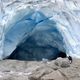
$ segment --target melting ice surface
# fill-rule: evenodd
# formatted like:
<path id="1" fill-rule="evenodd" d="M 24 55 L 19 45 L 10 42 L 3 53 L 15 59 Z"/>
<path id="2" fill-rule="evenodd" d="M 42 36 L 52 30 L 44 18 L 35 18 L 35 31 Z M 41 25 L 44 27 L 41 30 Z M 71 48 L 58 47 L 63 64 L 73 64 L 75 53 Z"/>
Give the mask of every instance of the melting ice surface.
<path id="1" fill-rule="evenodd" d="M 62 3 L 61 1 L 62 5 L 57 4 L 58 5 L 56 6 L 52 6 L 56 4 L 55 3 L 49 1 L 48 3 L 47 0 L 45 1 L 47 2 L 42 2 L 38 3 L 33 6 L 30 1 L 29 5 L 28 3 L 26 4 L 30 6 L 27 6 L 24 4 L 23 3 L 21 7 L 19 7 L 19 4 L 22 4 L 21 3 L 13 5 L 8 4 L 9 7 L 6 7 L 5 10 L 5 15 L 4 13 L 0 13 L 1 14 L 0 19 L 2 20 L 0 29 L 1 33 L 0 38 L 1 42 L 0 40 L 0 59 L 2 59 L 6 58 L 11 55 L 12 56 L 14 56 L 14 58 L 25 60 L 42 60 L 43 58 L 50 59 L 56 59 L 58 56 L 60 52 L 65 52 L 66 54 L 76 58 L 80 58 L 80 30 L 80 12 L 78 8 L 72 8 L 74 7 L 72 3 L 70 2 L 67 3 L 67 0 L 66 3 L 66 4 L 70 3 L 71 4 L 71 8 L 70 10 L 67 4 L 66 7 L 65 6 L 63 2 Z M 56 7 L 59 6 L 62 6 L 65 7 L 60 9 Z M 1 18 L 3 14 L 4 14 L 4 18 Z M 46 3 L 46 6 L 42 5 Z M 37 5 L 37 9 L 36 7 Z M 42 7 L 39 7 L 40 6 Z"/>

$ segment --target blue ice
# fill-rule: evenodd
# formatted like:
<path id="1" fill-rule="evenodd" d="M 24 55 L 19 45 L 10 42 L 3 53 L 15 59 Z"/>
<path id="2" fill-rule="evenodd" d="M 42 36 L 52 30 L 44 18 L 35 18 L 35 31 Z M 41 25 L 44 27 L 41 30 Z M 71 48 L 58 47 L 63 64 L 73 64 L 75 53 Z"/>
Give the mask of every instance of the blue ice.
<path id="1" fill-rule="evenodd" d="M 59 32 L 57 28 L 56 22 L 49 19 L 49 17 L 47 17 L 42 13 L 39 11 L 31 11 L 33 12 L 28 13 L 30 14 L 24 15 L 23 16 L 21 19 L 17 20 L 15 20 L 16 18 L 14 19 L 15 21 L 14 24 L 7 26 L 10 27 L 6 32 L 5 34 L 4 47 L 4 57 L 6 57 L 10 56 L 13 51 L 18 47 L 19 47 L 19 51 L 15 54 L 16 56 L 15 58 L 22 60 L 42 60 L 43 58 L 50 59 L 56 59 L 58 57 L 59 53 L 60 52 L 59 47 L 61 47 L 64 53 L 65 50 L 63 46 L 64 45 L 63 41 L 63 37 L 62 36 Z"/>

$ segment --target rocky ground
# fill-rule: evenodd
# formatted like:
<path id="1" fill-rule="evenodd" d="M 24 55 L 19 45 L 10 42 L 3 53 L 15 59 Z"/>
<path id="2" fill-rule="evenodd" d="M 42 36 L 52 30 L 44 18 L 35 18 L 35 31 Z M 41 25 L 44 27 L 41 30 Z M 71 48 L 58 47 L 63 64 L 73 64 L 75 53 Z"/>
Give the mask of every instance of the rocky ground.
<path id="1" fill-rule="evenodd" d="M 76 59 L 73 59 L 73 61 L 71 65 L 68 59 L 63 59 L 59 58 L 59 59 L 51 61 L 44 60 L 39 62 L 35 61 L 26 61 L 10 60 L 6 60 L 0 61 L 0 80 L 80 80 L 80 60 Z"/>

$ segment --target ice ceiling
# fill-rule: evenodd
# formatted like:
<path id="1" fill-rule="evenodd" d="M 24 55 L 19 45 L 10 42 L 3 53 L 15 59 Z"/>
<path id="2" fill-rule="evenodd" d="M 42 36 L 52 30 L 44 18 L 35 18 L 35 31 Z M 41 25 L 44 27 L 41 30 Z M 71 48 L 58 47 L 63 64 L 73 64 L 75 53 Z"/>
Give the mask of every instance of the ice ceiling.
<path id="1" fill-rule="evenodd" d="M 39 1 L 31 2 L 22 2 L 14 1 L 14 3 L 10 2 L 11 3 L 3 2 L 2 8 L 5 3 L 5 7 L 0 9 L 2 11 L 0 14 L 1 14 L 0 18 L 1 28 L 0 26 L 1 36 L 2 36 L 0 40 L 0 59 L 2 59 L 6 58 L 10 56 L 13 58 L 15 58 L 21 60 L 42 60 L 43 58 L 50 59 L 56 59 L 58 56 L 60 52 L 62 52 L 66 53 L 66 54 L 76 58 L 80 58 L 80 35 L 79 37 L 80 30 L 79 32 L 80 26 L 80 20 L 79 22 L 80 17 L 80 13 L 78 7 L 73 8 L 73 2 L 67 1 L 66 0 L 66 4 L 70 3 L 71 5 L 70 9 L 67 4 L 65 8 L 64 1 L 62 0 L 63 2 L 60 3 L 63 5 L 57 4 L 51 0 L 52 1 L 44 0 L 46 1 L 37 2 Z"/>

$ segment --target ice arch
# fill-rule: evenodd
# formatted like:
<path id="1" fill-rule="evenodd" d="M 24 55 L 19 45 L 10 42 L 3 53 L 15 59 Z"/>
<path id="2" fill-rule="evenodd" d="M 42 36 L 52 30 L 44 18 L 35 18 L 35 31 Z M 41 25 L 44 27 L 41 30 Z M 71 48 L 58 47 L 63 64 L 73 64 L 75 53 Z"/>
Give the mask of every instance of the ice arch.
<path id="1" fill-rule="evenodd" d="M 59 31 L 57 27 L 56 22 L 49 19 L 49 17 L 46 17 L 42 12 L 38 11 L 31 10 L 27 12 L 26 10 L 24 11 L 19 12 L 21 13 L 16 14 L 16 16 L 12 18 L 11 23 L 10 21 L 8 25 L 7 26 L 8 28 L 6 30 L 4 44 L 4 58 L 11 56 L 13 58 L 23 60 L 42 60 L 43 58 L 52 59 L 56 59 L 58 56 L 60 52 L 66 52 L 65 48 L 64 47 L 64 43 L 62 35 Z"/>

